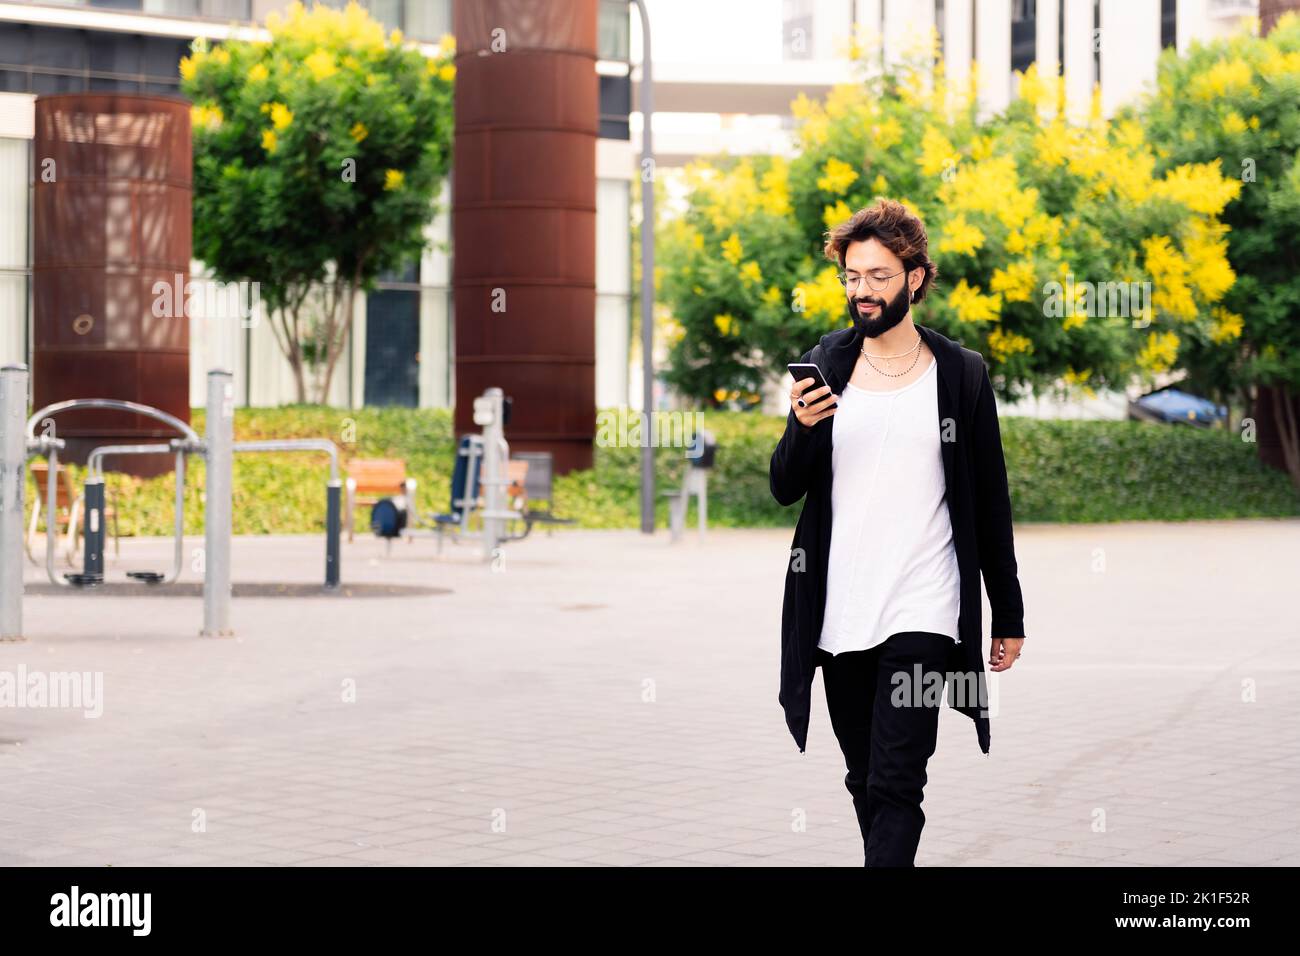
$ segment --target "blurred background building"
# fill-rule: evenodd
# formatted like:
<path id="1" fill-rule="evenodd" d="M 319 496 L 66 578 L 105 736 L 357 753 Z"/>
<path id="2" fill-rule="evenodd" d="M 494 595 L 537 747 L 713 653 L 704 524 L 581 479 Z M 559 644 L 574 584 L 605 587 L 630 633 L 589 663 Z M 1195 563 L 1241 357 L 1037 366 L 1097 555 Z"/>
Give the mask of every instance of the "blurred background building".
<path id="1" fill-rule="evenodd" d="M 1036 61 L 1043 73 L 1064 75 L 1072 110 L 1086 111 L 1094 83 L 1100 85 L 1103 110 L 1109 113 L 1153 82 L 1159 52 L 1228 33 L 1246 17 L 1276 18 L 1293 0 L 708 0 L 647 0 L 655 42 L 655 137 L 661 201 L 670 210 L 682 197 L 677 171 L 692 159 L 720 152 L 793 154 L 791 103 L 801 92 L 814 100 L 854 75 L 846 56 L 849 39 L 882 40 L 883 57 L 892 62 L 921 50 L 936 30 L 949 75 L 959 78 L 979 69 L 982 107 L 996 112 L 1014 97 L 1015 72 Z M 44 93 L 102 91 L 178 94 L 178 63 L 193 39 L 260 35 L 256 25 L 288 0 L 0 0 L 0 361 L 27 360 L 30 350 L 31 197 L 34 96 Z M 596 162 L 596 406 L 640 405 L 640 355 L 631 335 L 633 195 L 641 138 L 636 66 L 641 50 L 639 23 L 624 0 L 599 0 L 599 132 Z M 455 349 L 448 252 L 432 246 L 419 262 L 386 277 L 358 306 L 344 374 L 336 375 L 331 400 L 340 405 L 448 406 L 455 396 Z M 238 401 L 269 406 L 293 400 L 292 376 L 265 322 L 218 336 L 198 322 L 191 330 L 192 400 L 203 404 L 203 370 L 218 362 L 235 368 Z M 451 0 L 362 0 L 375 17 L 433 51 L 440 37 L 452 31 Z M 1126 396 L 1115 395 L 1081 407 L 1037 403 L 1016 410 L 1031 414 L 1122 416 Z M 430 240 L 446 244 L 452 235 L 445 212 L 429 227 Z M 450 181 L 438 202 L 450 207 Z M 770 402 L 783 411 L 778 384 Z"/>

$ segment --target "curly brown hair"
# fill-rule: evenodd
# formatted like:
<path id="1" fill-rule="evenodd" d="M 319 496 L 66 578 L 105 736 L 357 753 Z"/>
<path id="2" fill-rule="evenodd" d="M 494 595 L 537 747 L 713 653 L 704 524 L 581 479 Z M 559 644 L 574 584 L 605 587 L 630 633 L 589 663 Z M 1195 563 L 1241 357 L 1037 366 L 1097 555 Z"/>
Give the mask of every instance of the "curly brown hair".
<path id="1" fill-rule="evenodd" d="M 912 294 L 911 301 L 915 303 L 923 300 L 938 274 L 937 267 L 928 255 L 928 239 L 924 224 L 901 203 L 889 199 L 879 198 L 874 205 L 864 207 L 855 213 L 850 218 L 826 233 L 824 252 L 826 258 L 836 262 L 840 270 L 844 268 L 847 248 L 851 243 L 875 238 L 901 260 L 908 274 L 917 268 L 925 268 L 925 274 L 920 285 Z"/>

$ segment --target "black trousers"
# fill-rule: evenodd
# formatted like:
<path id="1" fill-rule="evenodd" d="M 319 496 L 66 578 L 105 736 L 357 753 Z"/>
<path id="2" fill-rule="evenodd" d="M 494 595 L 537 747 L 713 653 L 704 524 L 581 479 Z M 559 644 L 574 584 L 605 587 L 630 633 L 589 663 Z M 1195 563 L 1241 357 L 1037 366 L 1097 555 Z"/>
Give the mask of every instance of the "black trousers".
<path id="1" fill-rule="evenodd" d="M 851 795 L 864 842 L 865 866 L 912 867 L 926 817 L 921 808 L 928 760 L 936 749 L 938 718 L 944 690 L 943 677 L 953 638 L 942 634 L 916 631 L 897 633 L 873 648 L 833 655 L 819 648 L 815 652 L 821 669 L 830 718 L 847 766 L 845 784 Z"/>

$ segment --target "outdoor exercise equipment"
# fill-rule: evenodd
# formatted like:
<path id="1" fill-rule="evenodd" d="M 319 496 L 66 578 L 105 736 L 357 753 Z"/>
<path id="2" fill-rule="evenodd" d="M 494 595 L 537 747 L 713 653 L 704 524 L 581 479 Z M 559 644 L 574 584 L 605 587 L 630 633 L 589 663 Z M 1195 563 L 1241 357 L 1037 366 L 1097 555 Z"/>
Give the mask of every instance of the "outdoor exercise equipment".
<path id="1" fill-rule="evenodd" d="M 709 471 L 714 467 L 717 444 L 713 433 L 705 429 L 700 429 L 687 447 L 685 455 L 687 462 L 682 487 L 677 490 L 665 490 L 662 495 L 670 498 L 670 519 L 671 541 L 677 542 L 684 532 L 685 520 L 691 496 L 696 496 L 699 538 L 703 540 L 707 524 L 707 480 Z"/>
<path id="2" fill-rule="evenodd" d="M 338 588 L 340 573 L 341 488 L 337 446 L 325 439 L 297 439 L 233 442 L 234 391 L 232 373 L 221 369 L 208 372 L 206 435 L 202 438 L 187 424 L 158 408 L 122 400 L 97 398 L 66 400 L 39 409 L 23 423 L 28 401 L 29 374 L 25 364 L 0 367 L 0 640 L 21 640 L 22 546 L 26 459 L 34 454 L 48 458 L 47 528 L 54 528 L 59 451 L 66 445 L 51 429 L 36 436 L 37 426 L 68 410 L 105 409 L 127 411 L 160 421 L 179 433 L 165 443 L 101 445 L 90 452 L 85 485 L 86 533 L 83 571 L 59 578 L 54 571 L 55 535 L 47 532 L 46 573 L 53 585 L 70 588 L 98 585 L 104 580 L 104 459 L 111 456 L 174 453 L 176 478 L 173 560 L 171 572 L 129 571 L 127 577 L 154 586 L 175 582 L 183 570 L 183 514 L 186 455 L 202 455 L 205 460 L 204 624 L 201 633 L 206 636 L 230 635 L 231 575 L 230 543 L 232 531 L 231 476 L 233 453 L 308 451 L 330 455 L 330 477 L 327 487 L 325 588 Z"/>
<path id="3" fill-rule="evenodd" d="M 509 507 L 508 489 L 511 485 L 509 445 L 504 436 L 504 426 L 509 423 L 510 401 L 500 388 L 492 387 L 474 400 L 474 423 L 484 428 L 481 435 L 467 434 L 460 437 L 452 476 L 449 512 L 421 515 L 412 500 L 391 499 L 393 508 L 404 512 L 411 529 L 404 532 L 407 536 L 432 532 L 438 539 L 441 554 L 443 536 L 449 534 L 457 541 L 462 538 L 480 541 L 484 559 L 491 560 L 502 543 L 527 537 L 535 519 L 526 511 Z M 521 520 L 525 526 L 522 532 L 508 532 L 507 524 Z M 476 515 L 480 522 L 479 530 L 471 530 L 471 520 Z"/>

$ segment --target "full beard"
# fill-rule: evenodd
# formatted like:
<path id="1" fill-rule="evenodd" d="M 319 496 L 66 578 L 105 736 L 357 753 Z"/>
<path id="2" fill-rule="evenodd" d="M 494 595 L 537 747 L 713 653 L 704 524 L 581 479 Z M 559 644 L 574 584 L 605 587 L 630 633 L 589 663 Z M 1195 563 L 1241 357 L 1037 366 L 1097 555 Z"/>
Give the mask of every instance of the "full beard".
<path id="1" fill-rule="evenodd" d="M 850 316 L 859 338 L 875 338 L 898 325 L 909 312 L 910 302 L 910 289 L 905 285 L 888 303 L 876 296 L 864 296 L 849 298 L 847 306 Z M 873 316 L 861 314 L 858 310 L 858 303 L 872 303 L 879 307 L 877 314 Z"/>

